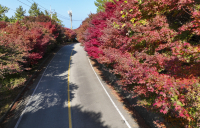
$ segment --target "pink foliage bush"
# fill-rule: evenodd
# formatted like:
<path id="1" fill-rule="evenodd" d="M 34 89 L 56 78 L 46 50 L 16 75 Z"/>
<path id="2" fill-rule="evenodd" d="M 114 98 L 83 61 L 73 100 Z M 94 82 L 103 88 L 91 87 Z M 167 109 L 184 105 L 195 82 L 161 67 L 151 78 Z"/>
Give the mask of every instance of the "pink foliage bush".
<path id="1" fill-rule="evenodd" d="M 199 30 L 200 26 L 199 22 L 200 12 L 195 1 L 191 0 L 153 0 L 149 1 L 145 0 L 141 1 L 135 0 L 119 0 L 121 1 L 107 2 L 105 5 L 105 12 L 100 12 L 94 15 L 90 21 L 88 27 L 85 31 L 84 43 L 85 49 L 91 57 L 98 60 L 98 62 L 108 65 L 114 73 L 120 76 L 120 82 L 125 90 L 135 93 L 142 97 L 143 97 L 145 105 L 154 109 L 163 114 L 170 114 L 175 117 L 180 118 L 185 120 L 185 126 L 189 124 L 196 127 L 200 120 L 200 108 L 196 106 L 200 105 L 200 91 L 198 88 L 200 87 L 199 80 L 200 74 L 199 70 L 200 60 Z"/>
<path id="2" fill-rule="evenodd" d="M 4 28 L 8 25 L 7 24 L 5 21 L 0 21 L 0 29 Z"/>
<path id="3" fill-rule="evenodd" d="M 86 40 L 84 44 L 85 45 L 85 49 L 91 57 L 96 58 L 98 58 L 101 53 L 102 55 L 102 51 L 99 48 L 99 46 L 103 43 L 100 39 L 100 38 L 103 34 L 102 30 L 107 26 L 106 21 L 106 20 L 112 18 L 110 17 L 114 16 L 113 14 L 116 7 L 116 4 L 115 4 L 111 2 L 107 2 L 105 5 L 105 12 L 101 12 L 96 15 L 93 16 L 91 21 L 90 22 L 90 26 L 88 27 Z"/>
<path id="4" fill-rule="evenodd" d="M 85 19 L 80 26 L 80 27 L 75 30 L 75 31 L 77 35 L 77 40 L 83 44 L 84 45 L 86 41 L 86 39 L 88 32 L 86 32 L 87 28 L 88 28 L 93 17 L 94 16 L 96 15 L 94 14 L 90 14 L 89 13 L 88 18 Z"/>
<path id="5" fill-rule="evenodd" d="M 11 24 L 9 24 L 5 22 L 0 22 L 0 80 L 1 78 L 4 82 L 4 79 L 15 79 L 13 78 L 12 78 L 12 74 L 18 74 L 26 70 L 30 70 L 32 66 L 38 62 L 45 54 L 46 53 L 51 50 L 59 43 L 57 39 L 60 38 L 65 38 L 65 36 L 61 37 L 62 33 L 62 28 L 60 28 L 54 22 L 54 25 L 51 21 L 50 22 L 48 17 L 43 17 L 43 19 L 39 19 L 45 21 L 45 22 L 32 21 L 37 19 L 38 18 L 34 17 L 30 21 L 26 19 L 26 23 L 25 21 L 18 22 Z M 3 83 L 0 84 L 0 90 L 2 86 Z"/>
<path id="6" fill-rule="evenodd" d="M 65 28 L 65 32 L 66 38 L 73 41 L 74 39 L 75 41 L 76 36 L 76 32 L 75 31 L 68 28 Z"/>

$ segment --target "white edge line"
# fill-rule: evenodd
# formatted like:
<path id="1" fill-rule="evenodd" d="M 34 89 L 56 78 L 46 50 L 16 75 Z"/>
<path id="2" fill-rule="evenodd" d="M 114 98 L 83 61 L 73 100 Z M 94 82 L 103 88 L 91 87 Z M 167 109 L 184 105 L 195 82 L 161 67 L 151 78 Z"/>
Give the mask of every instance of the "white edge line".
<path id="1" fill-rule="evenodd" d="M 36 87 L 29 100 L 25 107 L 25 108 L 20 116 L 20 117 L 17 122 L 14 128 L 18 128 L 18 126 L 27 108 L 27 107 L 31 101 L 33 96 L 34 95 L 36 90 L 37 90 L 38 86 L 40 83 L 44 75 L 44 74 L 52 61 L 55 57 L 57 54 L 58 53 L 62 50 L 61 49 L 62 49 L 66 46 L 62 47 L 56 54 L 55 56 L 54 54 L 54 56 L 47 66 L 40 79 Z"/>
<path id="2" fill-rule="evenodd" d="M 129 128 L 131 128 L 130 124 L 129 124 L 118 108 L 112 99 L 109 94 L 100 80 L 98 76 L 94 70 L 93 67 L 90 62 L 89 58 L 88 56 L 88 60 L 92 69 L 100 83 L 107 95 L 114 106 L 122 118 L 125 122 L 128 127 Z"/>

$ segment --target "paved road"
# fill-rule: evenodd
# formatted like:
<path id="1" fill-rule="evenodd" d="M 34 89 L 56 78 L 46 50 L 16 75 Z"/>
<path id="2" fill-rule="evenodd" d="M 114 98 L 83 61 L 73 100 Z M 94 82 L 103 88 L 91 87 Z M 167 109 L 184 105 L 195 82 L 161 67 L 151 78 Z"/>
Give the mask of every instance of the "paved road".
<path id="1" fill-rule="evenodd" d="M 79 43 L 76 44 L 68 45 L 62 48 L 55 56 L 49 64 L 33 93 L 31 98 L 25 109 L 16 123 L 15 128 L 131 128 L 138 128 L 139 126 L 127 111 L 123 109 L 123 105 L 118 101 L 116 97 L 111 94 L 111 91 L 102 80 L 97 77 L 91 66 L 86 53 Z"/>

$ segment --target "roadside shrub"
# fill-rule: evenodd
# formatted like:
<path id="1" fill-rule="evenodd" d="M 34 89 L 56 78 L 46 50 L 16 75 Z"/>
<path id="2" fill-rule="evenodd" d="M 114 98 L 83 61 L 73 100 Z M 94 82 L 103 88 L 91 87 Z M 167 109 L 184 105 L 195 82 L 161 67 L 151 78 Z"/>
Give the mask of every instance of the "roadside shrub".
<path id="1" fill-rule="evenodd" d="M 65 30 L 64 27 L 63 27 L 57 23 L 55 22 L 57 21 L 53 20 L 48 16 L 43 15 L 39 15 L 38 17 L 27 16 L 26 15 L 22 21 L 22 23 L 26 24 L 28 22 L 40 22 L 47 23 L 51 22 L 51 24 L 55 26 L 55 31 L 56 29 L 55 33 L 57 34 L 57 36 L 56 40 L 58 44 L 64 43 L 65 41 L 65 33 L 64 35 Z"/>
<path id="2" fill-rule="evenodd" d="M 144 99 L 140 103 L 157 111 L 163 114 L 167 114 L 180 119 L 184 120 L 185 127 L 188 126 L 196 127 L 200 121 L 200 117 L 199 116 L 200 110 L 198 106 L 199 102 L 198 94 L 200 94 L 199 87 L 199 80 L 200 74 L 199 69 L 200 63 L 199 26 L 199 14 L 200 16 L 199 5 L 197 2 L 190 0 L 186 1 L 178 0 L 153 0 L 149 1 L 127 0 L 120 1 L 108 2 L 105 5 L 105 12 L 100 12 L 94 15 L 86 27 L 89 27 L 83 32 L 86 36 L 81 38 L 84 43 L 85 49 L 91 57 L 96 59 L 101 63 L 105 64 L 110 67 L 112 72 L 121 77 L 120 82 L 125 90 L 138 94 L 138 95 Z"/>
<path id="3" fill-rule="evenodd" d="M 71 41 L 75 41 L 76 39 L 75 40 L 76 36 L 76 32 L 75 31 L 68 28 L 65 28 L 65 33 L 67 41 L 69 39 Z"/>
<path id="4" fill-rule="evenodd" d="M 4 28 L 8 25 L 7 24 L 5 21 L 0 21 L 0 29 Z"/>
<path id="5" fill-rule="evenodd" d="M 75 30 L 75 31 L 77 35 L 77 39 L 83 46 L 85 44 L 87 35 L 89 33 L 86 32 L 88 27 L 89 27 L 90 22 L 92 19 L 92 17 L 96 14 L 92 14 L 92 13 L 87 16 L 89 17 L 85 19 L 80 26 L 80 27 Z"/>
<path id="6" fill-rule="evenodd" d="M 25 73 L 21 73 L 24 71 L 30 70 L 34 64 L 38 63 L 38 60 L 42 58 L 44 55 L 58 44 L 57 39 L 62 35 L 62 30 L 63 32 L 64 28 L 62 28 L 56 24 L 52 24 L 52 20 L 47 17 L 43 16 L 39 17 L 26 17 L 22 22 L 18 22 L 11 24 L 8 25 L 7 23 L 3 22 L 0 23 L 2 27 L 1 26 L 0 37 L 0 68 L 0 78 L 2 82 L 1 83 L 0 88 L 5 86 L 9 86 L 9 88 L 10 88 L 23 84 L 24 81 L 25 83 L 25 76 L 21 76 Z M 64 36 L 65 37 L 60 37 L 62 40 L 66 37 Z M 40 20 L 45 22 L 39 22 L 39 20 Z M 59 30 L 56 29 L 61 29 Z"/>

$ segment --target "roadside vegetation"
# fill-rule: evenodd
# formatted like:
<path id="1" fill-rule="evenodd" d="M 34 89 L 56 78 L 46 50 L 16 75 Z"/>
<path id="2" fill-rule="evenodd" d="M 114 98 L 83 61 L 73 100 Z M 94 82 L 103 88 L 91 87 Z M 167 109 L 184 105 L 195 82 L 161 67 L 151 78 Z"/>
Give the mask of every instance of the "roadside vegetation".
<path id="1" fill-rule="evenodd" d="M 199 80 L 200 74 L 200 22 L 200 5 L 199 1 L 193 0 L 120 0 L 114 0 L 110 2 L 106 2 L 102 0 L 98 0 L 96 4 L 103 7 L 98 7 L 98 13 L 94 14 L 90 14 L 88 18 L 83 21 L 81 26 L 76 30 L 78 42 L 81 42 L 90 57 L 105 65 L 111 69 L 109 70 L 117 75 L 119 79 L 119 83 L 123 85 L 123 89 L 134 94 L 138 94 L 142 99 L 138 104 L 161 114 L 167 117 L 169 121 L 175 121 L 179 127 L 200 127 L 200 84 Z"/>
<path id="2" fill-rule="evenodd" d="M 16 9 L 15 16 L 9 18 L 5 15 L 9 10 L 9 8 L 0 5 L 0 119 L 4 113 L 8 110 L 9 106 L 12 102 L 19 92 L 18 88 L 21 88 L 24 84 L 30 77 L 35 69 L 39 61 L 41 61 L 46 54 L 49 53 L 59 45 L 68 42 L 75 41 L 76 34 L 73 30 L 66 28 L 62 25 L 62 21 L 58 19 L 56 13 L 54 13 L 51 19 L 47 11 L 43 12 L 38 9 L 36 2 L 31 7 L 29 11 L 30 16 L 25 16 L 26 10 L 23 10 L 22 6 Z"/>

